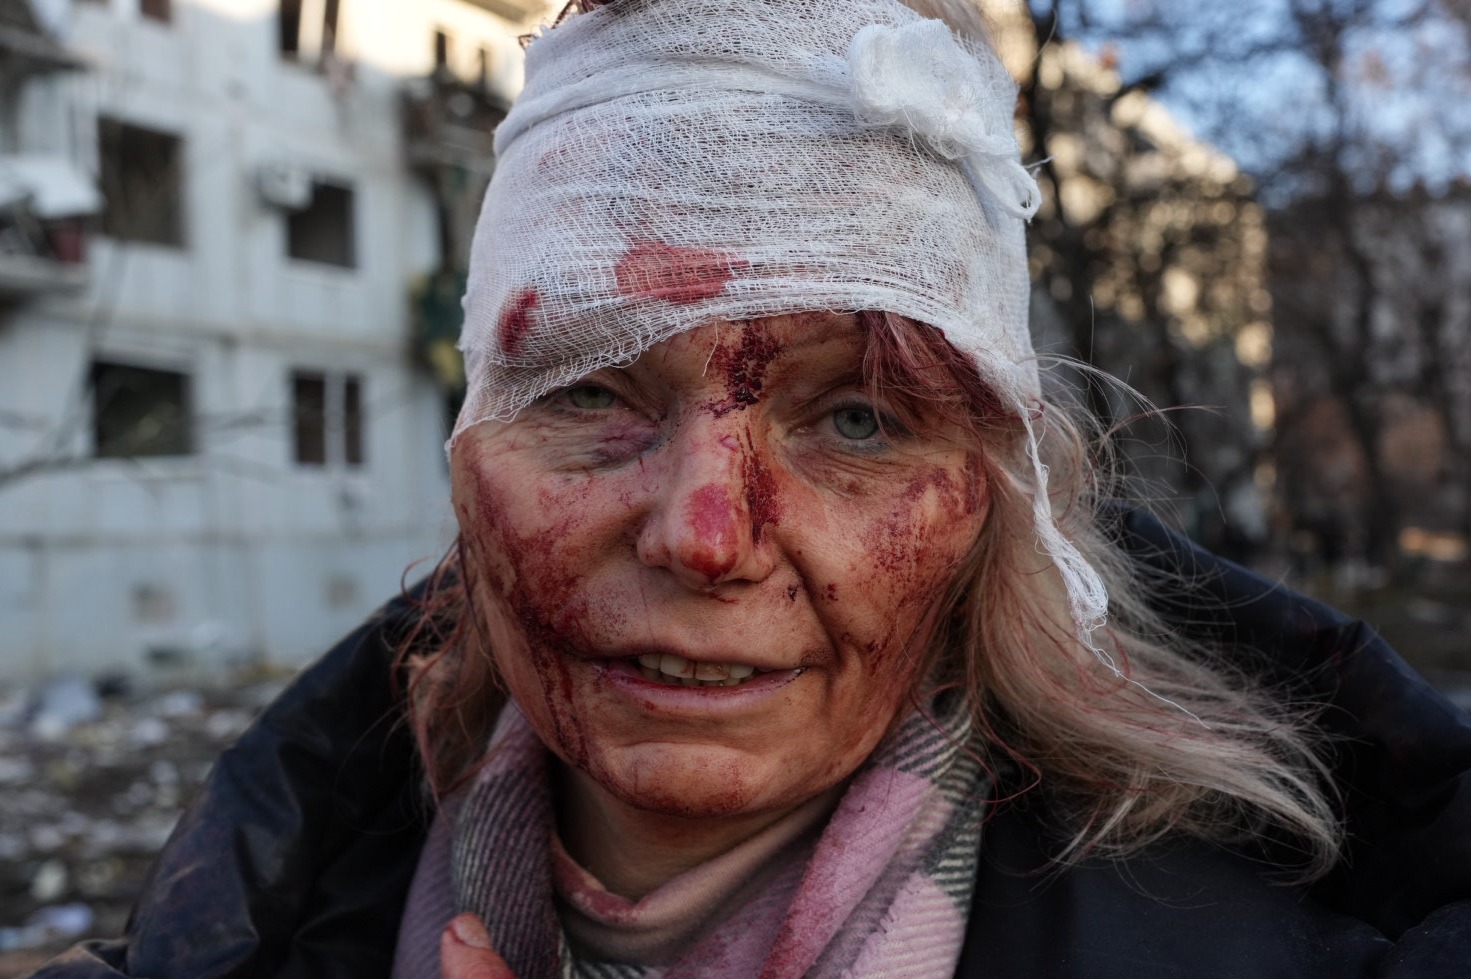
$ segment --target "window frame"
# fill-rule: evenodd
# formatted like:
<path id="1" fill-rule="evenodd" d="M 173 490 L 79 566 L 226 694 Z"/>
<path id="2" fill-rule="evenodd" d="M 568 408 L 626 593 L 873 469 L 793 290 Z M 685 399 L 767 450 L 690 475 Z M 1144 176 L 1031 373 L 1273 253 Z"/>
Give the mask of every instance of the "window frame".
<path id="1" fill-rule="evenodd" d="M 290 460 L 297 468 L 317 471 L 338 470 L 361 471 L 368 467 L 368 408 L 366 400 L 367 377 L 361 371 L 335 371 L 294 365 L 288 372 L 290 447 Z M 303 398 L 303 391 L 320 392 L 308 396 Z"/>
<path id="2" fill-rule="evenodd" d="M 97 119 L 99 183 L 105 199 L 99 227 L 102 234 L 117 241 L 181 249 L 188 248 L 186 189 L 185 138 L 181 133 L 152 127 L 103 113 Z M 167 185 L 157 201 L 151 198 L 140 203 L 133 196 L 141 186 L 157 187 L 166 181 Z M 139 155 L 156 157 L 140 165 Z"/>
<path id="3" fill-rule="evenodd" d="M 290 262 L 353 271 L 359 269 L 358 226 L 358 196 L 355 184 L 349 180 L 332 177 L 313 176 L 310 202 L 304 207 L 287 213 L 285 223 L 285 256 Z M 335 244 L 325 244 L 322 239 L 322 227 L 309 227 L 308 222 L 325 222 L 329 220 L 335 224 L 333 232 L 341 235 L 341 241 Z M 335 203 L 328 202 L 337 197 Z"/>
<path id="4" fill-rule="evenodd" d="M 88 385 L 91 422 L 91 457 L 98 459 L 181 459 L 199 455 L 194 380 L 190 372 L 131 361 L 126 358 L 100 355 L 92 358 L 89 365 Z M 165 423 L 173 429 L 152 437 L 135 438 L 132 445 L 127 444 L 125 428 L 135 427 L 138 421 L 147 419 L 147 411 L 158 411 L 155 406 L 144 411 L 127 411 L 128 403 L 118 404 L 119 393 L 129 395 L 125 385 L 128 374 L 135 381 L 167 381 L 177 386 L 176 396 L 162 400 L 173 403 L 177 418 L 164 417 Z M 132 425 L 119 426 L 118 412 L 136 415 Z M 109 378 L 104 375 L 111 375 L 113 391 L 106 390 Z M 136 385 L 132 395 L 137 397 Z"/>

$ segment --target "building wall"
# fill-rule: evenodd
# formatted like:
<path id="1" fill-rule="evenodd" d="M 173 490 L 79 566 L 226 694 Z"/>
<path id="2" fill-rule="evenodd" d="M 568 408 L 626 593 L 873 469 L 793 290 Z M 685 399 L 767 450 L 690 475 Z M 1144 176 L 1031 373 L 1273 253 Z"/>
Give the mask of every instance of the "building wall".
<path id="1" fill-rule="evenodd" d="M 434 69 L 434 30 L 450 34 L 450 69 L 472 78 L 487 47 L 491 84 L 510 95 L 520 68 L 515 36 L 528 27 L 461 0 L 341 0 L 335 57 L 281 56 L 275 4 L 256 0 L 175 0 L 169 24 L 143 18 L 134 0 L 77 0 L 54 11 L 57 37 L 90 67 L 35 79 L 22 95 L 16 128 L 0 145 L 62 153 L 97 174 L 99 115 L 177 134 L 182 141 L 183 247 L 89 237 L 87 289 L 73 296 L 49 296 L 0 310 L 0 421 L 0 474 L 37 457 L 51 460 L 45 472 L 0 483 L 0 659 L 8 676 L 221 664 L 251 657 L 293 662 L 312 656 L 394 592 L 410 562 L 437 558 L 450 538 L 442 393 L 409 356 L 408 284 L 441 260 L 432 189 L 405 165 L 398 98 L 406 81 Z M 187 374 L 193 399 L 193 455 L 96 460 L 85 378 L 97 358 Z M 286 257 L 288 211 L 263 200 L 255 181 L 263 165 L 285 166 L 353 187 L 356 265 L 346 268 Z M 364 464 L 300 465 L 293 456 L 292 370 L 360 378 L 365 406 Z"/>

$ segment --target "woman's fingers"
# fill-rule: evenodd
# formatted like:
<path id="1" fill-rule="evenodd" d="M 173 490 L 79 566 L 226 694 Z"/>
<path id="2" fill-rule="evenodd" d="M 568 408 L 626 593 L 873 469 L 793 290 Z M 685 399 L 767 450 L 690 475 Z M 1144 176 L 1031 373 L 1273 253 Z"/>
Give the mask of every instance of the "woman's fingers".
<path id="1" fill-rule="evenodd" d="M 465 913 L 453 918 L 441 936 L 441 967 L 442 979 L 516 979 L 509 967 L 492 947 L 490 937 L 479 919 L 473 913 Z"/>

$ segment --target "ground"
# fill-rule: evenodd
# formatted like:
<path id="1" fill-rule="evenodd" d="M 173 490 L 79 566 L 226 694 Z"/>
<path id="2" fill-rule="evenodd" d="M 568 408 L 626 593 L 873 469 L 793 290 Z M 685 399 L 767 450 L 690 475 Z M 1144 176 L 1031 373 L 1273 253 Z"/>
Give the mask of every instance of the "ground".
<path id="1" fill-rule="evenodd" d="M 233 741 L 284 682 L 282 678 L 253 675 L 191 688 L 134 693 L 115 692 L 91 703 L 95 718 L 64 726 L 66 710 L 38 715 L 33 692 L 12 691 L 0 697 L 0 830 L 0 979 L 22 976 L 80 937 L 119 935 L 147 867 L 221 750 Z M 88 705 L 70 705 L 83 714 Z"/>

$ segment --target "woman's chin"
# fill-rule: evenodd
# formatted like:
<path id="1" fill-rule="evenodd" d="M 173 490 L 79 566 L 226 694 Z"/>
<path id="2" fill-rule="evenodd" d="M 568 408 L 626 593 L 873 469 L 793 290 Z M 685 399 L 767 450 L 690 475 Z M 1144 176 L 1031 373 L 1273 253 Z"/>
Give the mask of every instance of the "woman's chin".
<path id="1" fill-rule="evenodd" d="M 829 787 L 781 776 L 766 760 L 728 746 L 659 742 L 615 748 L 591 757 L 585 773 L 598 788 L 624 805 L 648 814 L 689 819 L 716 819 L 752 816 L 796 806 Z"/>

